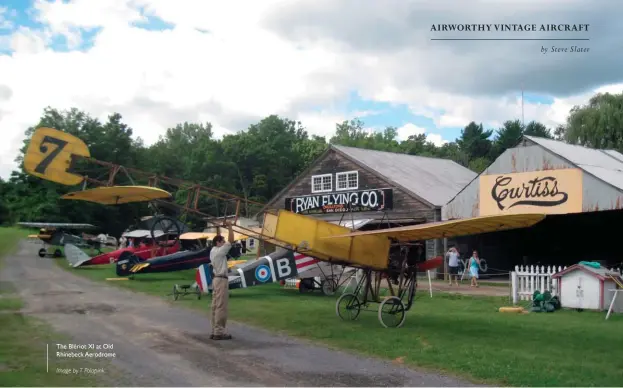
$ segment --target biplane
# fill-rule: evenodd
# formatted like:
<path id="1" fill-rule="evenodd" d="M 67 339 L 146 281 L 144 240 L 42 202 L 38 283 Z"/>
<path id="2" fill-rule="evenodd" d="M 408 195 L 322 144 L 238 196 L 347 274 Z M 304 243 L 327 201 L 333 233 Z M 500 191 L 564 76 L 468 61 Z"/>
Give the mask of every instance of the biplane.
<path id="1" fill-rule="evenodd" d="M 97 252 L 101 252 L 102 241 L 96 237 L 86 238 L 70 233 L 72 231 L 97 229 L 95 225 L 76 223 L 51 223 L 29 222 L 19 222 L 18 225 L 27 228 L 39 228 L 39 234 L 28 235 L 29 239 L 38 239 L 43 243 L 43 247 L 37 252 L 40 257 L 50 256 L 57 257 L 62 257 L 63 252 L 60 248 L 65 244 L 70 243 L 83 248 L 94 248 Z M 52 247 L 52 252 L 49 251 Z"/>
<path id="2" fill-rule="evenodd" d="M 184 235 L 184 240 L 200 240 L 208 238 L 210 234 L 180 233 L 188 228 L 179 221 L 166 216 L 155 215 L 151 220 L 151 230 L 140 230 L 124 233 L 127 238 L 147 238 L 153 244 L 148 248 L 141 246 L 121 249 L 114 252 L 104 254 L 91 258 L 79 249 L 71 245 L 66 246 L 68 259 L 73 267 L 102 264 L 116 263 L 116 272 L 118 276 L 133 276 L 139 274 L 162 272 L 170 272 L 196 268 L 201 264 L 210 262 L 209 255 L 211 247 L 191 248 L 180 250 L 181 245 L 180 240 Z M 167 198 L 172 194 L 158 188 L 139 186 L 112 186 L 108 187 L 99 187 L 66 194 L 60 198 L 75 200 L 81 200 L 106 205 L 151 201 L 155 198 Z M 240 257 L 240 245 L 233 246 L 229 253 L 230 257 Z"/>
<path id="3" fill-rule="evenodd" d="M 142 199 L 157 203 L 171 198 L 171 194 L 157 187 L 166 185 L 178 187 L 177 198 L 186 193 L 186 202 L 182 204 L 168 201 L 168 205 L 177 207 L 183 214 L 199 216 L 216 226 L 223 226 L 214 221 L 219 215 L 209 214 L 201 210 L 202 198 L 208 197 L 225 204 L 225 215 L 229 205 L 235 208 L 234 225 L 241 212 L 251 215 L 251 208 L 258 205 L 262 210 L 253 216 L 262 220 L 259 231 L 237 226 L 237 232 L 246 235 L 264 243 L 302 254 L 321 261 L 356 268 L 361 272 L 355 291 L 342 294 L 336 303 L 336 314 L 343 319 L 355 319 L 373 303 L 378 304 L 377 312 L 380 323 L 386 327 L 399 327 L 404 323 L 407 311 L 412 307 L 415 295 L 418 269 L 429 268 L 438 263 L 418 262 L 417 256 L 410 248 L 411 242 L 529 227 L 543 220 L 545 214 L 520 214 L 488 216 L 366 231 L 354 231 L 345 227 L 283 209 L 265 209 L 262 204 L 198 184 L 134 169 L 91 158 L 87 145 L 83 141 L 68 133 L 50 128 L 38 128 L 30 140 L 24 161 L 25 171 L 34 176 L 69 186 L 81 184 L 85 190 L 72 193 L 74 200 L 85 195 L 87 184 L 99 185 L 104 190 L 120 189 L 114 182 L 125 179 L 133 184 L 126 189 L 131 192 L 141 178 L 153 191 L 142 190 Z M 275 260 L 266 260 L 266 264 L 254 263 L 263 268 L 254 272 L 258 276 L 278 276 L 280 269 Z M 108 181 L 97 180 L 80 170 L 80 165 L 87 165 L 91 168 L 98 166 L 108 171 Z M 297 275 L 296 262 L 290 263 L 293 277 Z M 385 297 L 381 297 L 381 285 L 390 293 Z M 199 257 L 205 252 L 197 251 L 193 253 Z M 109 197 L 110 204 L 119 202 Z M 160 189 L 161 195 L 155 195 Z"/>
<path id="4" fill-rule="evenodd" d="M 155 230 L 154 235 L 155 239 L 152 238 L 150 230 L 139 229 L 123 233 L 122 236 L 136 240 L 135 245 L 129 247 L 121 248 L 111 252 L 105 252 L 93 257 L 88 256 L 81 249 L 65 249 L 66 253 L 66 257 L 72 267 L 76 268 L 86 266 L 112 264 L 117 262 L 122 253 L 127 252 L 131 253 L 141 260 L 145 260 L 178 252 L 180 249 L 180 244 L 178 240 L 169 236 L 160 230 Z"/>

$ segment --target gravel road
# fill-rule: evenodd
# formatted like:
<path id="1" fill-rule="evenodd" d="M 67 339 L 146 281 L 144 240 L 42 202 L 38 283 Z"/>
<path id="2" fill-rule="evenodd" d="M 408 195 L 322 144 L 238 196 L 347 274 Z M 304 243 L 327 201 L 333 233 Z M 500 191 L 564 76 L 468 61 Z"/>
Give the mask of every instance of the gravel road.
<path id="1" fill-rule="evenodd" d="M 472 386 L 469 382 L 426 372 L 421 372 L 388 362 L 366 358 L 309 344 L 305 342 L 232 322 L 228 327 L 234 339 L 230 341 L 209 341 L 210 326 L 207 314 L 173 306 L 162 299 L 133 292 L 83 278 L 61 269 L 53 261 L 59 259 L 39 258 L 36 254 L 37 246 L 22 241 L 15 255 L 7 257 L 0 277 L 0 281 L 13 283 L 26 304 L 23 312 L 40 318 L 52 325 L 57 331 L 69 335 L 74 343 L 113 344 L 113 350 L 100 350 L 107 352 L 114 352 L 116 356 L 102 365 L 104 372 L 100 373 L 101 385 L 132 386 Z M 68 361 L 55 357 L 56 344 L 49 344 L 49 373 L 54 373 Z"/>

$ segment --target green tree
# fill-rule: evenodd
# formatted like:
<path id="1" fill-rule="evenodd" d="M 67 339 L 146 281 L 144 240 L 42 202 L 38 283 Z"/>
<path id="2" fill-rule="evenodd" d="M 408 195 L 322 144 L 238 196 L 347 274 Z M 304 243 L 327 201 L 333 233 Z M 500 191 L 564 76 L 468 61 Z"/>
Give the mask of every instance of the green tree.
<path id="1" fill-rule="evenodd" d="M 565 126 L 560 131 L 565 140 L 573 144 L 578 144 L 594 148 L 605 149 L 615 149 L 623 152 L 623 92 L 619 94 L 599 93 L 592 97 L 586 105 L 580 106 L 574 106 L 571 110 Z"/>
<path id="2" fill-rule="evenodd" d="M 495 140 L 494 140 L 490 158 L 492 161 L 502 154 L 506 149 L 515 147 L 520 141 L 524 133 L 523 126 L 519 120 L 510 120 L 503 123 L 503 126 L 497 131 Z"/>
<path id="3" fill-rule="evenodd" d="M 461 150 L 468 156 L 470 160 L 488 157 L 492 147 L 492 143 L 490 138 L 494 130 L 489 130 L 485 131 L 482 124 L 477 124 L 474 122 L 470 122 L 461 132 L 461 136 L 456 142 Z"/>
<path id="4" fill-rule="evenodd" d="M 524 131 L 524 135 L 547 138 L 552 140 L 554 137 L 546 126 L 541 123 L 534 121 L 530 121 L 525 127 Z"/>

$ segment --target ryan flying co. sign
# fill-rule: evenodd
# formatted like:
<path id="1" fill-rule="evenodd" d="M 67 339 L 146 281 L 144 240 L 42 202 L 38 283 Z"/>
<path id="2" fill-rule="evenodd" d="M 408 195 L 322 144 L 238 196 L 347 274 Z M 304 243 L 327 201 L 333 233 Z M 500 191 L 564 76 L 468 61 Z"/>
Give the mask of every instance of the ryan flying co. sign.
<path id="1" fill-rule="evenodd" d="M 285 199 L 285 208 L 293 212 L 301 214 L 338 213 L 351 211 L 355 212 L 370 211 L 379 211 L 393 208 L 393 189 L 389 188 L 382 189 L 362 190 L 355 191 L 310 195 L 295 197 L 290 197 Z"/>
<path id="2" fill-rule="evenodd" d="M 578 169 L 561 169 L 559 170 L 552 170 L 504 174 L 484 175 L 480 177 L 480 215 L 531 213 L 560 214 L 582 212 L 582 171 Z"/>

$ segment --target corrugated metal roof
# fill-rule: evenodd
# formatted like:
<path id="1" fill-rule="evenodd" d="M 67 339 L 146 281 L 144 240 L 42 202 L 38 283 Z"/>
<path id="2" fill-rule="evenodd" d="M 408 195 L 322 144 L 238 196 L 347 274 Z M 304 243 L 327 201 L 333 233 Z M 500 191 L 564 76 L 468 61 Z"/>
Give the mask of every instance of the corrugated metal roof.
<path id="1" fill-rule="evenodd" d="M 600 179 L 622 190 L 623 190 L 623 154 L 613 150 L 603 150 L 593 149 L 577 145 L 572 145 L 559 141 L 530 136 L 524 136 L 528 139 L 554 153 L 568 160 L 578 167 Z"/>
<path id="2" fill-rule="evenodd" d="M 331 145 L 337 150 L 373 170 L 425 200 L 436 206 L 443 206 L 462 189 L 478 175 L 476 173 L 448 159 L 434 158 L 372 150 Z"/>
<path id="3" fill-rule="evenodd" d="M 615 150 L 604 150 L 602 151 L 617 159 L 623 162 L 623 154 Z"/>

